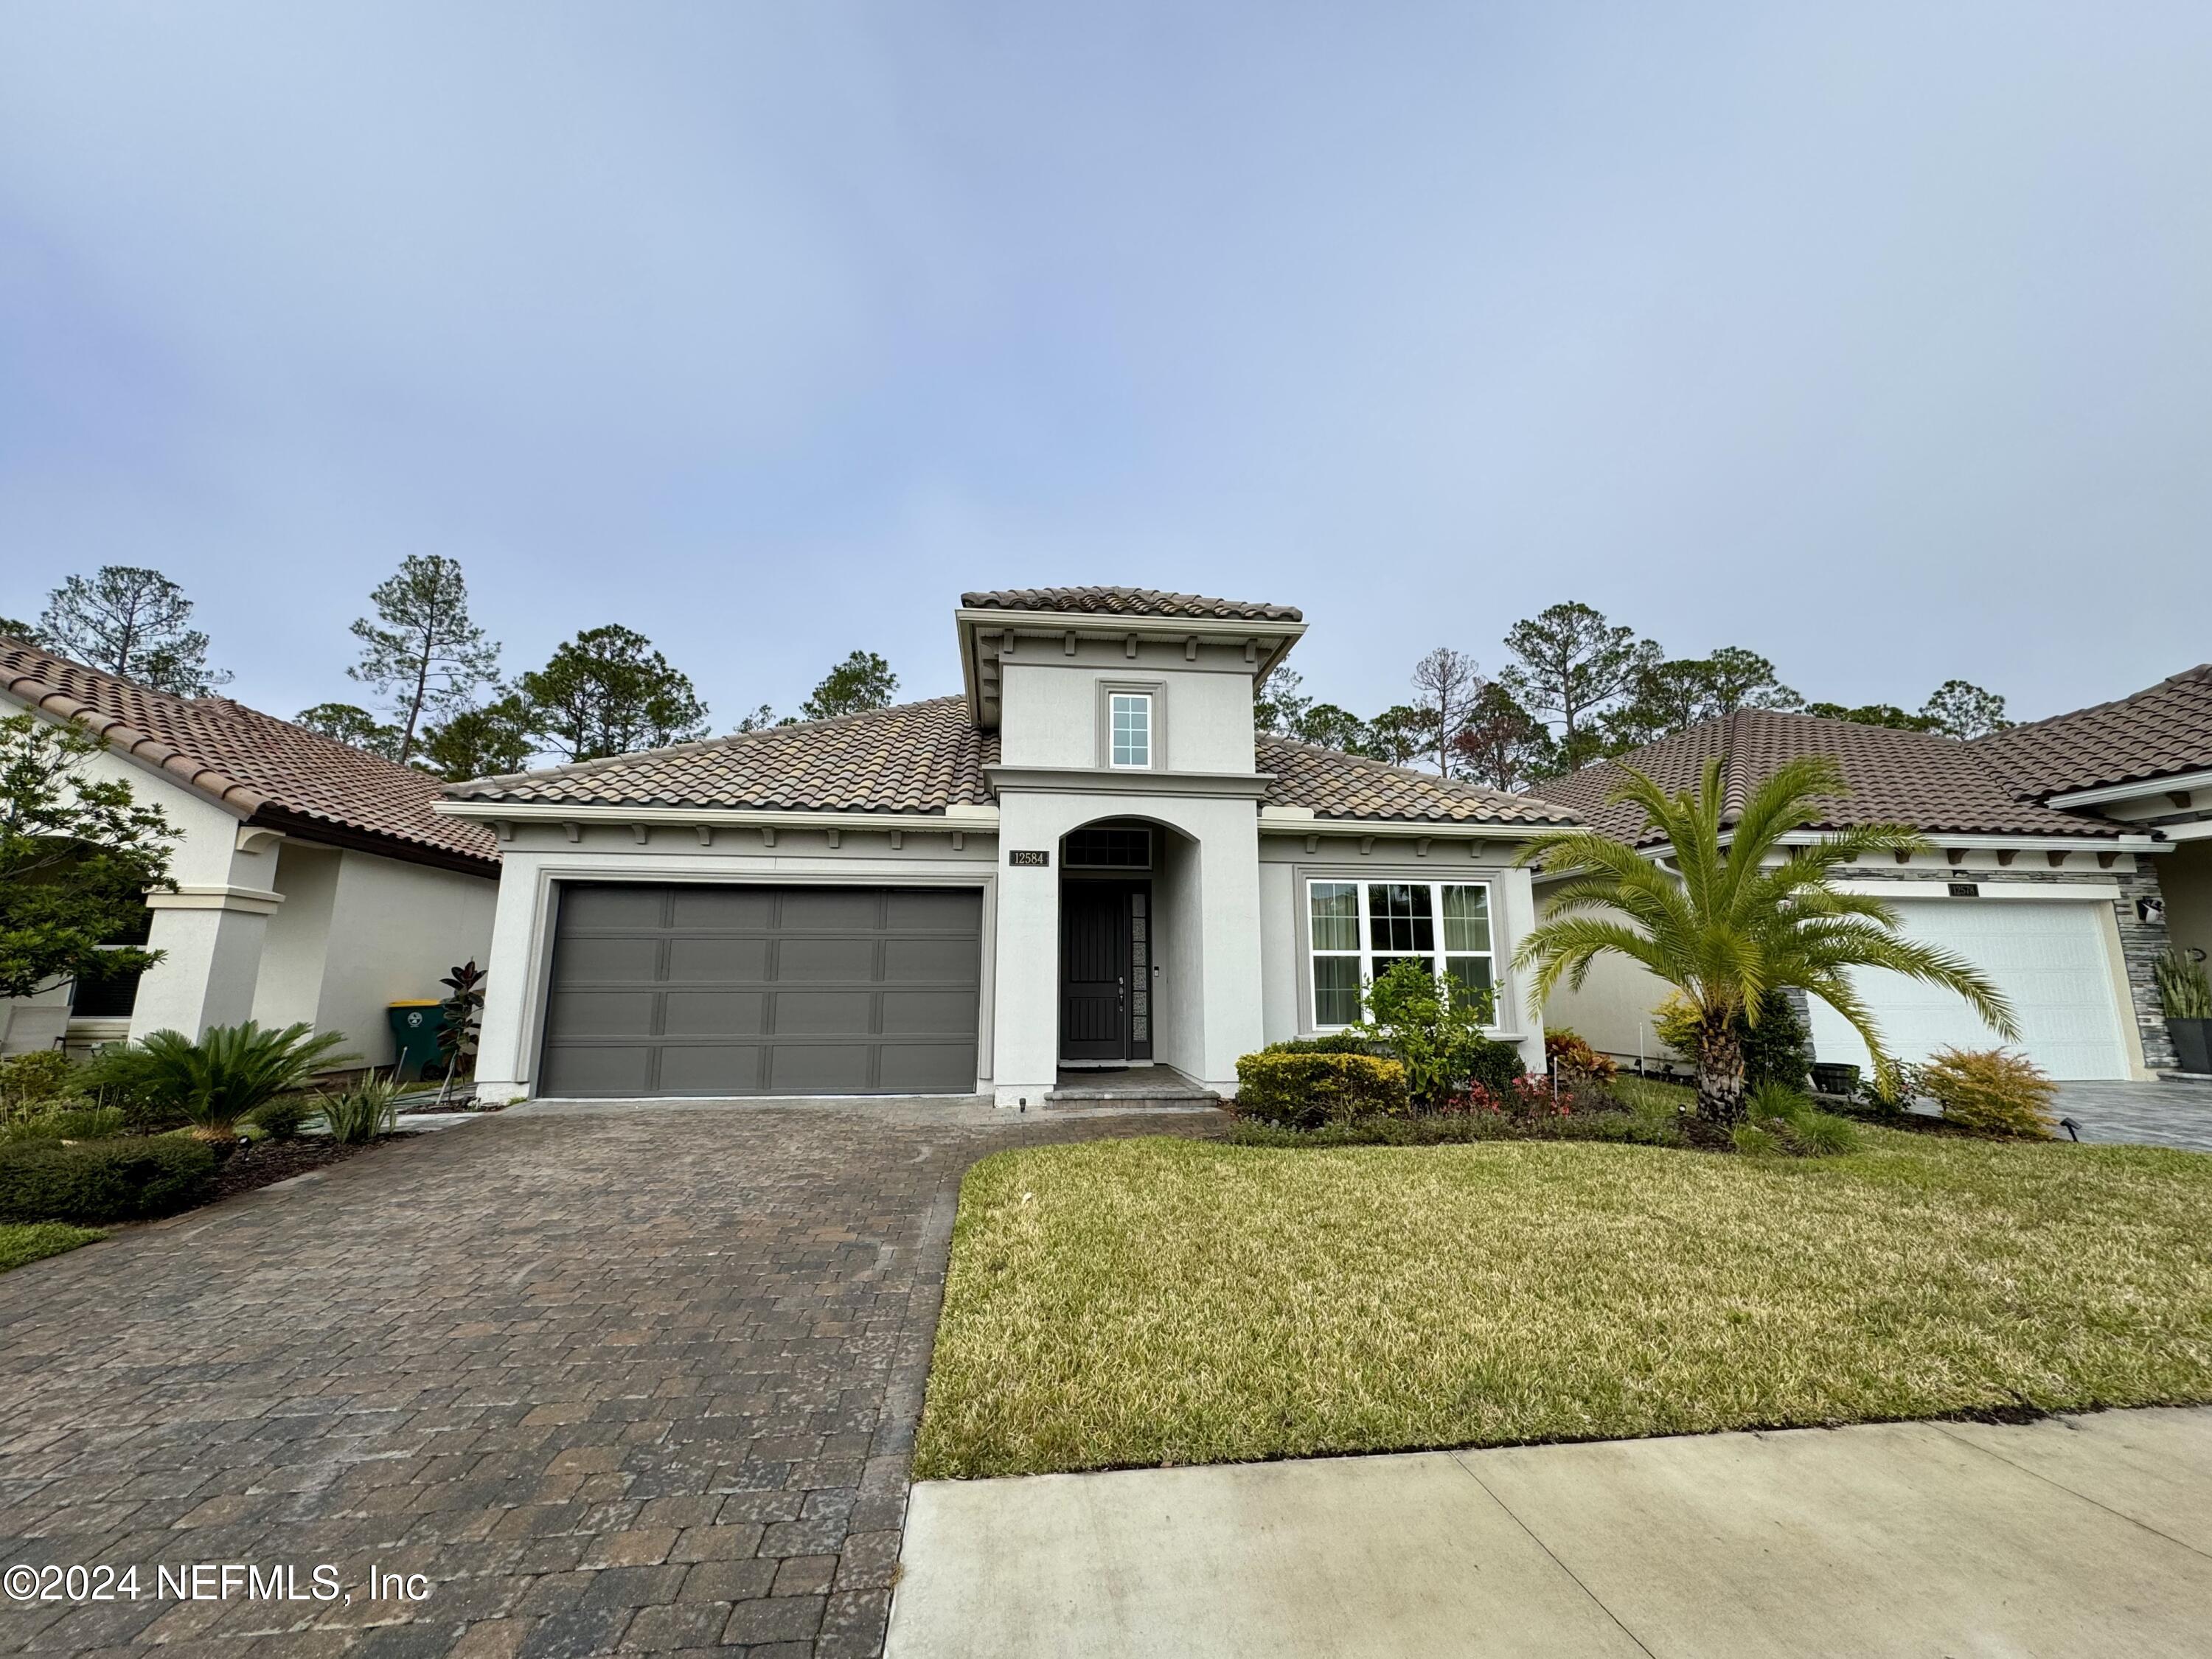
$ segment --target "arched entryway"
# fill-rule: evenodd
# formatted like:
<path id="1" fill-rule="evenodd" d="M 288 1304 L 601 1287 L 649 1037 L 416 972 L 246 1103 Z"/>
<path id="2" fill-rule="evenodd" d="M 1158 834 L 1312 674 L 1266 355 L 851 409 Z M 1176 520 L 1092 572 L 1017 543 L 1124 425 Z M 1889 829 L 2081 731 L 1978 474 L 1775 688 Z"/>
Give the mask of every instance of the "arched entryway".
<path id="1" fill-rule="evenodd" d="M 1177 845 L 1186 839 L 1163 824 L 1132 817 L 1116 817 L 1080 825 L 1062 836 L 1060 851 L 1059 1065 L 1082 1071 L 1144 1065 L 1168 1058 L 1162 1027 L 1163 994 L 1172 962 L 1164 932 L 1171 919 L 1183 855 Z"/>

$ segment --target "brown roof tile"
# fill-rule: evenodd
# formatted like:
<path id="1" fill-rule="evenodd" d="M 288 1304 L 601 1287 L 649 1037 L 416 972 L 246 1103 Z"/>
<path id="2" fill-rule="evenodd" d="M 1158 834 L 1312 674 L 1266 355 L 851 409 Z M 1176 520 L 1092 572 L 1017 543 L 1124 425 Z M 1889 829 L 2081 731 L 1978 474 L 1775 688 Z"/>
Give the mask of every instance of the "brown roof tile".
<path id="1" fill-rule="evenodd" d="M 2130 696 L 1994 733 L 1973 744 L 2030 793 L 2038 797 L 2212 769 L 2212 665 L 2203 663 Z"/>
<path id="2" fill-rule="evenodd" d="M 13 639 L 0 637 L 0 687 L 16 700 L 101 735 L 112 747 L 264 823 L 292 816 L 388 843 L 391 855 L 491 866 L 498 861 L 496 842 L 483 826 L 432 815 L 442 789 L 438 780 L 222 697 L 181 698 L 91 669 Z"/>
<path id="3" fill-rule="evenodd" d="M 1624 755 L 1533 786 L 1530 793 L 1577 811 L 1602 833 L 1639 845 L 1651 842 L 1640 808 L 1607 799 L 1624 780 L 1623 765 L 1643 770 L 1671 793 L 1696 787 L 1709 758 L 1722 758 L 1729 816 L 1733 819 L 1757 785 L 1788 760 L 1808 755 L 1831 755 L 1841 764 L 1850 793 L 1811 827 L 1826 830 L 1856 823 L 1901 823 L 1930 833 L 2110 837 L 2115 829 L 2048 808 L 2031 799 L 1975 744 L 1942 737 L 1775 711 L 1743 709 Z"/>
<path id="4" fill-rule="evenodd" d="M 1294 607 L 1119 586 L 1073 586 L 966 592 L 962 597 L 963 606 L 969 609 L 1047 612 L 1083 615 L 1116 615 L 1145 617 L 1296 622 L 1303 621 L 1301 611 Z"/>
<path id="5" fill-rule="evenodd" d="M 999 737 L 973 726 L 963 699 L 956 696 L 568 766 L 452 786 L 447 793 L 461 801 L 528 804 L 619 805 L 732 810 L 942 813 L 950 805 L 989 805 L 995 799 L 984 769 L 999 763 Z M 1394 821 L 1537 824 L 1572 822 L 1572 814 L 1529 799 L 1273 738 L 1262 738 L 1256 747 L 1258 768 L 1274 775 L 1265 799 L 1267 804 L 1308 807 L 1324 817 Z"/>
<path id="6" fill-rule="evenodd" d="M 975 729 L 963 696 L 949 696 L 845 716 L 453 786 L 448 793 L 460 800 L 648 805 L 729 809 L 941 813 L 950 805 L 988 804 L 992 798 L 982 769 L 997 762 L 998 737 Z"/>
<path id="7" fill-rule="evenodd" d="M 1322 817 L 1455 823 L 1486 822 L 1523 825 L 1568 825 L 1577 821 L 1572 811 L 1553 804 L 1271 736 L 1262 736 L 1257 744 L 1258 769 L 1274 775 L 1265 799 L 1266 805 L 1308 807 Z"/>

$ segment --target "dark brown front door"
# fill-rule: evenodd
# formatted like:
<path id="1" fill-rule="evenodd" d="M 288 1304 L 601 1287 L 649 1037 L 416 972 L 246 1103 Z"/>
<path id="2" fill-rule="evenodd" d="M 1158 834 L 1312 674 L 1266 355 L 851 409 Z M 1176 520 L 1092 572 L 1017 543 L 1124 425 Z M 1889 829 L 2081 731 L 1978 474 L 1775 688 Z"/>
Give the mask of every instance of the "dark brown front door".
<path id="1" fill-rule="evenodd" d="M 1148 930 L 1132 923 L 1147 911 L 1148 884 L 1113 881 L 1070 881 L 1062 887 L 1060 1057 L 1067 1060 L 1121 1061 L 1150 1056 L 1149 1018 L 1133 1022 L 1133 1009 L 1148 1003 L 1149 987 L 1140 983 L 1149 972 Z"/>

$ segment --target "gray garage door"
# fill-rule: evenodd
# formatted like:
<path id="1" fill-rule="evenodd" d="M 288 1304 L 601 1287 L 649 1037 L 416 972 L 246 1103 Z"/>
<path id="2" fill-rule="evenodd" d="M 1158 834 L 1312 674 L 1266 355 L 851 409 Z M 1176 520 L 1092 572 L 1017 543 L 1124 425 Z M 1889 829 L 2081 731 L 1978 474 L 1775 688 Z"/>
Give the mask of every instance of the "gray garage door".
<path id="1" fill-rule="evenodd" d="M 567 884 L 561 890 L 540 1091 L 553 1097 L 592 1097 L 973 1092 L 977 1079 L 981 894 L 973 889 Z"/>

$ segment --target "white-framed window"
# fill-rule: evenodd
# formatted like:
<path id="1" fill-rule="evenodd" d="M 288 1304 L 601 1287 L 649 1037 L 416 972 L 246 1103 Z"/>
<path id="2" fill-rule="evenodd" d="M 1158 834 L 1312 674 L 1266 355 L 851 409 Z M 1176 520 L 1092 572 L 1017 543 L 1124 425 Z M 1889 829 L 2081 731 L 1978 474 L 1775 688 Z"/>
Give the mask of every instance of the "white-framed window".
<path id="1" fill-rule="evenodd" d="M 1449 975 L 1472 990 L 1494 991 L 1495 979 L 1489 886 L 1486 883 L 1388 881 L 1312 878 L 1307 881 L 1310 969 L 1314 1023 L 1319 1029 L 1336 1029 L 1358 1022 L 1364 985 L 1401 959 L 1425 960 L 1437 975 Z"/>
<path id="2" fill-rule="evenodd" d="M 1147 692 L 1115 692 L 1109 696 L 1109 759 L 1114 768 L 1150 768 L 1152 763 L 1152 696 Z"/>

